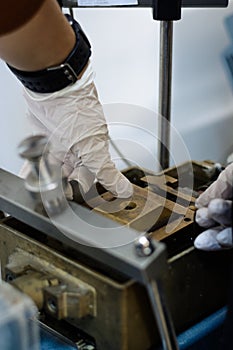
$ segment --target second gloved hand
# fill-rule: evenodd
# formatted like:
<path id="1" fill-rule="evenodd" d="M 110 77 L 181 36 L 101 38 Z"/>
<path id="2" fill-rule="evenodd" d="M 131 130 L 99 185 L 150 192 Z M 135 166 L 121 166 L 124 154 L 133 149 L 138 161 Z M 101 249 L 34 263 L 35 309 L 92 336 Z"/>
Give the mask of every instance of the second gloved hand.
<path id="1" fill-rule="evenodd" d="M 232 189 L 233 175 L 233 164 L 230 164 L 220 175 L 216 181 L 197 199 L 196 206 L 198 209 L 196 213 L 196 222 L 203 227 L 207 229 L 203 232 L 195 239 L 194 246 L 199 249 L 207 251 L 213 251 L 232 248 L 233 247 L 232 234 L 232 195 L 233 187 Z"/>

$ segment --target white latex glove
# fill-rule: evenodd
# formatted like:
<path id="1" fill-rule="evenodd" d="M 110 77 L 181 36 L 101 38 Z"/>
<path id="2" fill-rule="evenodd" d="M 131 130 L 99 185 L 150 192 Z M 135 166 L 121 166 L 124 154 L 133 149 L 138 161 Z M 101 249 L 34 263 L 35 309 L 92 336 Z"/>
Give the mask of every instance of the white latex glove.
<path id="1" fill-rule="evenodd" d="M 194 241 L 194 246 L 199 249 L 209 251 L 213 251 L 232 248 L 233 247 L 232 234 L 232 230 L 231 226 L 232 222 L 232 200 L 233 182 L 233 162 L 221 173 L 216 181 L 204 192 L 200 196 L 196 201 L 196 206 L 198 209 L 196 213 L 196 221 L 199 225 L 208 229 L 200 234 Z"/>
<path id="2" fill-rule="evenodd" d="M 98 99 L 97 92 L 93 80 L 93 73 L 90 62 L 82 77 L 74 84 L 54 93 L 34 93 L 26 88 L 24 93 L 28 108 L 28 117 L 34 134 L 42 134 L 47 136 L 52 146 L 52 158 L 56 160 L 62 167 L 64 175 L 68 177 L 68 180 L 77 180 L 79 183 L 84 194 L 88 191 L 96 179 L 109 191 L 116 197 L 123 198 L 128 198 L 132 195 L 133 189 L 132 185 L 125 176 L 118 171 L 111 159 L 108 147 L 108 130 L 102 107 Z M 66 194 L 68 199 L 72 199 L 72 190 L 70 184 Z M 20 175 L 25 177 L 28 168 L 24 168 Z"/>

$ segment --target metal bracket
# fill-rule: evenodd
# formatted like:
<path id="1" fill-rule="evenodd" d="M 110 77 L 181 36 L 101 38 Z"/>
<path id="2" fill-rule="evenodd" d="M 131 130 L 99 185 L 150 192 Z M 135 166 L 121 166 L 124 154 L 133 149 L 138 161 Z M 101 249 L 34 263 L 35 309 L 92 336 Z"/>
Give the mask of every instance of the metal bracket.
<path id="1" fill-rule="evenodd" d="M 228 4 L 228 0 L 183 0 L 181 1 L 182 7 L 191 7 L 195 8 L 200 7 L 226 7 Z M 138 4 L 136 5 L 125 5 L 123 4 L 119 6 L 112 6 L 111 4 L 111 7 L 139 7 L 137 8 L 144 7 L 149 7 L 153 8 L 154 4 L 158 0 L 138 0 Z M 77 0 L 61 0 L 62 6 L 67 8 L 84 7 L 97 7 L 95 8 L 107 7 L 107 5 L 95 6 L 96 5 L 88 6 L 79 6 Z M 124 3 L 124 1 L 121 2 Z"/>

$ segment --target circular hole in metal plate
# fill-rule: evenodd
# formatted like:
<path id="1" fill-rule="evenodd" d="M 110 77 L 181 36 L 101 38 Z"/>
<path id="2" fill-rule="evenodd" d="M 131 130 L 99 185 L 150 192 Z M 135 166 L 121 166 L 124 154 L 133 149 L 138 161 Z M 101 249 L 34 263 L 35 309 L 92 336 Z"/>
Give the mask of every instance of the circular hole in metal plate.
<path id="1" fill-rule="evenodd" d="M 129 202 L 129 203 L 125 208 L 125 210 L 132 210 L 136 208 L 137 206 L 138 205 L 134 202 Z"/>

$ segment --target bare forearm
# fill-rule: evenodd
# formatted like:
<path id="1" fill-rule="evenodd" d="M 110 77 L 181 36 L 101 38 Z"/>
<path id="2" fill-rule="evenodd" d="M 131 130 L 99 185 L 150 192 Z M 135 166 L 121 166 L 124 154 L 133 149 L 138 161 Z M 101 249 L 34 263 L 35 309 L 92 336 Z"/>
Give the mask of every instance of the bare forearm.
<path id="1" fill-rule="evenodd" d="M 22 26 L 10 33 L 0 37 L 0 57 L 10 65 L 18 69 L 26 71 L 34 71 L 57 65 L 63 62 L 75 45 L 75 34 L 68 22 L 62 13 L 56 0 L 45 0 L 44 4 L 43 4 L 32 18 Z"/>

